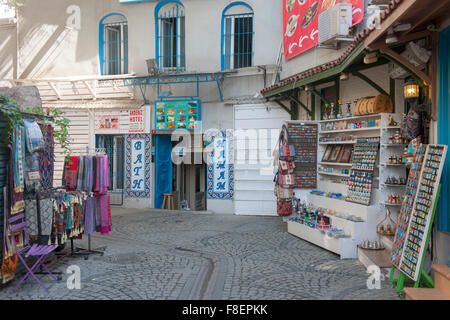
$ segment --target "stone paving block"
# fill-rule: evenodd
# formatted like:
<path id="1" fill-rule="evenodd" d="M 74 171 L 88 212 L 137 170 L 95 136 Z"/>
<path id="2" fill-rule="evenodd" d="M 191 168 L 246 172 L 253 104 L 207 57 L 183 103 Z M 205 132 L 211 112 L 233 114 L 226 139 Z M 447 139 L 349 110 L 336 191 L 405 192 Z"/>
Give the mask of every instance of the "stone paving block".
<path id="1" fill-rule="evenodd" d="M 226 300 L 255 299 L 290 299 L 294 300 L 309 299 L 399 299 L 394 289 L 385 282 L 380 290 L 370 290 L 366 288 L 367 276 L 364 266 L 356 260 L 341 260 L 334 254 L 288 234 L 285 225 L 280 218 L 225 215 L 207 215 L 188 213 L 178 213 L 168 216 L 163 213 L 148 213 L 144 211 L 112 215 L 113 231 L 107 235 L 93 235 L 92 240 L 95 247 L 107 246 L 104 256 L 92 256 L 87 260 L 77 257 L 63 259 L 53 268 L 64 272 L 63 280 L 54 284 L 48 279 L 43 280 L 51 292 L 47 295 L 35 281 L 29 281 L 13 296 L 8 291 L 19 279 L 0 289 L 0 299 L 111 300 L 125 299 L 129 300 L 156 299 L 222 299 Z M 65 271 L 69 265 L 79 265 L 81 272 L 81 290 L 69 290 L 66 285 L 67 275 Z M 86 246 L 86 239 L 77 242 L 77 246 Z"/>

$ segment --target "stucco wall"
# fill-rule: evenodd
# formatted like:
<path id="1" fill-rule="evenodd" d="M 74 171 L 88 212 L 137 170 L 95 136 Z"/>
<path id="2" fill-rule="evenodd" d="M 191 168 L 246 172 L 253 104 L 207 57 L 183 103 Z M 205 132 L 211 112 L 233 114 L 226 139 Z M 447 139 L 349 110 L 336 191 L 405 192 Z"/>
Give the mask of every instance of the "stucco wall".
<path id="1" fill-rule="evenodd" d="M 155 58 L 155 33 L 154 10 L 157 2 L 150 2 L 127 4 L 120 4 L 118 0 L 97 0 L 93 1 L 81 0 L 28 0 L 26 5 L 20 11 L 19 24 L 20 34 L 19 38 L 20 48 L 20 74 L 22 78 L 62 77 L 78 75 L 99 75 L 99 21 L 109 13 L 122 13 L 127 17 L 129 28 L 129 71 L 139 74 L 147 74 L 146 59 Z M 221 19 L 223 9 L 233 1 L 226 0 L 206 1 L 202 0 L 185 0 L 186 32 L 186 55 L 188 71 L 204 71 L 211 72 L 220 70 Z M 278 53 L 281 32 L 281 1 L 257 0 L 250 0 L 246 1 L 253 9 L 255 14 L 254 19 L 255 36 L 254 65 L 274 64 Z M 71 4 L 81 7 L 81 30 L 66 27 L 66 21 L 70 15 L 66 11 Z M 10 55 L 12 48 L 7 48 L 5 52 Z"/>
<path id="2" fill-rule="evenodd" d="M 6 86 L 10 84 L 8 83 L 2 82 L 2 79 L 10 79 L 14 78 L 15 71 L 16 65 L 16 44 L 17 40 L 16 33 L 16 29 L 14 25 L 0 25 L 0 86 Z"/>

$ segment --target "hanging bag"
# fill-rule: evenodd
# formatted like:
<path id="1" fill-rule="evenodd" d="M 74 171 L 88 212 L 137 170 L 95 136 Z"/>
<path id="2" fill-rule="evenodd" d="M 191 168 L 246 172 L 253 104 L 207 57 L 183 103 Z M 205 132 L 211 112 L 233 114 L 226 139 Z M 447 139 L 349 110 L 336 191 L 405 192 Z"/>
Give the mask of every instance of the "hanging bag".
<path id="1" fill-rule="evenodd" d="M 280 173 L 285 174 L 291 174 L 293 173 L 295 168 L 295 164 L 293 161 L 289 161 L 279 160 L 278 169 Z"/>
<path id="2" fill-rule="evenodd" d="M 286 125 L 283 125 L 279 138 L 279 160 L 288 161 L 294 161 L 295 154 L 295 150 L 294 145 L 290 145 L 288 144 L 289 140 L 289 136 L 288 131 Z"/>
<path id="3" fill-rule="evenodd" d="M 293 206 L 292 199 L 282 199 L 278 198 L 277 201 L 277 212 L 278 216 L 282 217 L 286 217 L 291 215 L 293 211 Z"/>
<path id="4" fill-rule="evenodd" d="M 408 113 L 408 114 L 403 116 L 401 128 L 401 131 L 402 137 L 406 138 L 409 140 L 411 140 L 415 138 L 420 135 L 420 116 L 418 112 L 412 108 L 411 108 Z"/>
<path id="5" fill-rule="evenodd" d="M 295 184 L 295 175 L 293 174 L 286 174 L 278 173 L 278 180 L 277 178 L 278 185 L 284 188 L 294 188 Z"/>
<path id="6" fill-rule="evenodd" d="M 282 199 L 292 199 L 294 196 L 293 192 L 293 188 L 286 188 L 279 186 L 275 186 L 275 194 L 277 198 Z"/>

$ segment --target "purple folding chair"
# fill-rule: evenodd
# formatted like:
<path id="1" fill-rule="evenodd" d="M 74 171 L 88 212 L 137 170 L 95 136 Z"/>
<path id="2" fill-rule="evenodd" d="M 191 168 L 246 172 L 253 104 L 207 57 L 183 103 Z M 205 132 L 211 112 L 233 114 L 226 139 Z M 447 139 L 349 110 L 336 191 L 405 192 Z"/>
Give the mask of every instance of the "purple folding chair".
<path id="1" fill-rule="evenodd" d="M 26 231 L 26 224 L 24 214 L 19 214 L 8 220 L 12 234 L 12 242 L 16 253 L 18 257 L 27 270 L 28 271 L 25 276 L 24 276 L 10 293 L 15 292 L 19 286 L 27 281 L 31 276 L 39 283 L 41 287 L 45 289 L 47 293 L 49 293 L 48 289 L 44 285 L 36 276 L 34 273 L 41 266 L 49 275 L 53 280 L 58 281 L 58 280 L 50 271 L 44 263 L 49 254 L 57 248 L 57 245 L 43 245 L 33 244 L 32 247 L 29 243 L 28 235 Z M 25 236 L 26 244 L 24 248 L 19 251 L 17 248 L 15 237 L 14 235 L 21 232 L 20 231 L 22 228 Z M 33 266 L 29 267 L 25 260 L 28 256 L 33 256 L 37 258 Z"/>

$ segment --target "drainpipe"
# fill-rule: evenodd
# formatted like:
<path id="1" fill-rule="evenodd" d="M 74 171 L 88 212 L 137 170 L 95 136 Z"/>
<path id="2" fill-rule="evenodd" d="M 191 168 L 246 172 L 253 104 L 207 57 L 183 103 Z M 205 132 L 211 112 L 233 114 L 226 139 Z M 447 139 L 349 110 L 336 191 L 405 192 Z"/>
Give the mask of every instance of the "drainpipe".
<path id="1" fill-rule="evenodd" d="M 16 27 L 16 60 L 15 71 L 13 75 L 14 79 L 18 79 L 19 77 L 19 65 L 20 67 L 19 60 L 19 10 L 17 6 L 15 8 Z"/>

